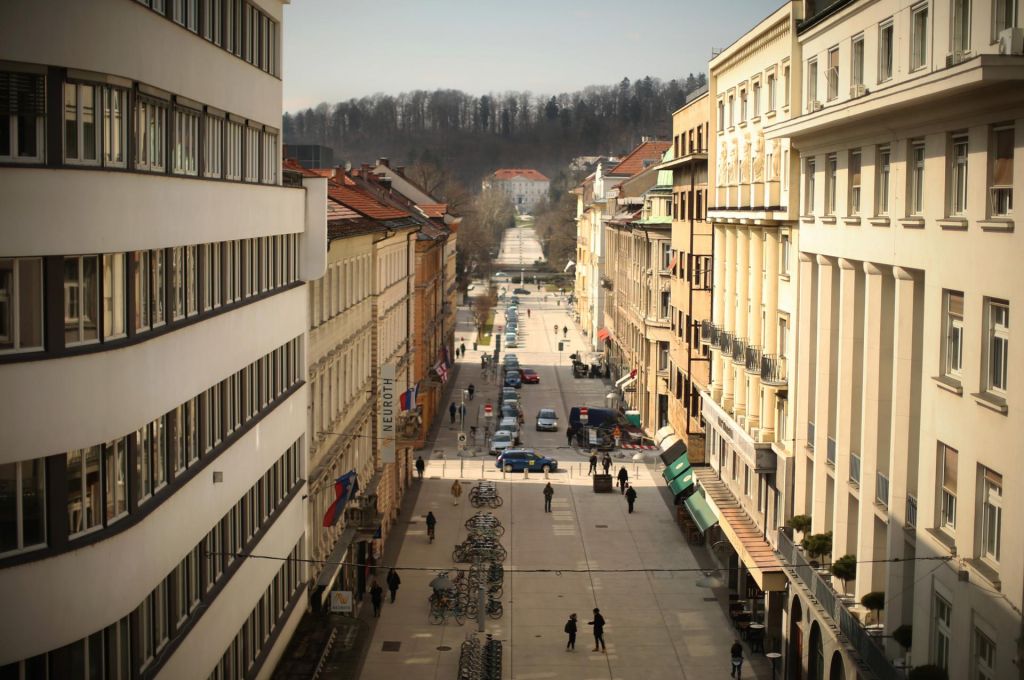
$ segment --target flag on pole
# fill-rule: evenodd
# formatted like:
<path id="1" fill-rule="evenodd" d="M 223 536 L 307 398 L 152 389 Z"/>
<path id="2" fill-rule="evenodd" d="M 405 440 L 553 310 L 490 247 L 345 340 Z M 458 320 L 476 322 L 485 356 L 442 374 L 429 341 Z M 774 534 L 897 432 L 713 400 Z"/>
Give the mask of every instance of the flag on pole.
<path id="1" fill-rule="evenodd" d="M 323 519 L 323 527 L 330 527 L 334 526 L 343 513 L 344 506 L 348 499 L 352 497 L 358 490 L 358 480 L 356 470 L 351 470 L 335 480 L 335 485 L 336 499 L 329 507 Z"/>
<path id="2" fill-rule="evenodd" d="M 438 376 L 442 383 L 446 383 L 448 379 L 448 368 L 443 360 L 437 363 L 435 370 Z"/>
<path id="3" fill-rule="evenodd" d="M 417 383 L 405 391 L 400 397 L 400 411 L 405 412 L 410 411 L 416 408 L 418 392 L 418 383 Z"/>

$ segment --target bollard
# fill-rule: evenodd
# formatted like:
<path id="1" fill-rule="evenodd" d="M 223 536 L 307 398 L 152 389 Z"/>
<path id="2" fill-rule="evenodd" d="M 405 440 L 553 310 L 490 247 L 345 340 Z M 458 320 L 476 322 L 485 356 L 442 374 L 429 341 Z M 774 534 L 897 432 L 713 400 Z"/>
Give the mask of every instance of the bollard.
<path id="1" fill-rule="evenodd" d="M 529 470 L 528 466 L 525 466 L 523 470 L 523 478 L 524 480 L 529 479 Z"/>
<path id="2" fill-rule="evenodd" d="M 464 459 L 460 459 L 460 470 L 459 477 L 462 478 L 464 477 Z"/>
<path id="3" fill-rule="evenodd" d="M 545 480 L 549 479 L 549 473 L 548 469 L 545 468 L 544 473 L 544 478 Z"/>
<path id="4" fill-rule="evenodd" d="M 481 467 L 480 480 L 484 479 L 485 475 L 484 461 L 481 461 Z"/>

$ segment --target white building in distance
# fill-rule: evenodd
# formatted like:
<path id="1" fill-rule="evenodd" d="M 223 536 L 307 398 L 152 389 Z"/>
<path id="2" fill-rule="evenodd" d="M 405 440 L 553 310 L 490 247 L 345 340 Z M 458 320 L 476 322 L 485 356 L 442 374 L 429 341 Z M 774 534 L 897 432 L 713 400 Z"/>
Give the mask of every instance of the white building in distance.
<path id="1" fill-rule="evenodd" d="M 511 169 L 499 169 L 484 179 L 482 185 L 483 190 L 496 190 L 505 194 L 513 204 L 519 213 L 530 213 L 542 199 L 548 194 L 550 183 L 549 179 L 537 170 L 526 168 L 513 168 Z"/>

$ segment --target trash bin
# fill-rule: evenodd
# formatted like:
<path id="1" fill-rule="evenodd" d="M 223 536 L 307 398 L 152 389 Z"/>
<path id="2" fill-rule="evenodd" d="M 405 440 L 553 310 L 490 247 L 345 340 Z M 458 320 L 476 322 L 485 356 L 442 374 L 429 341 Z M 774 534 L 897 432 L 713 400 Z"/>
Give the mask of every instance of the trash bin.
<path id="1" fill-rule="evenodd" d="M 477 346 L 478 343 L 474 341 L 473 344 L 473 350 L 476 351 L 477 351 L 478 347 Z"/>
<path id="2" fill-rule="evenodd" d="M 593 477 L 593 489 L 595 493 L 611 493 L 613 490 L 613 479 L 612 475 L 604 474 L 595 474 Z"/>

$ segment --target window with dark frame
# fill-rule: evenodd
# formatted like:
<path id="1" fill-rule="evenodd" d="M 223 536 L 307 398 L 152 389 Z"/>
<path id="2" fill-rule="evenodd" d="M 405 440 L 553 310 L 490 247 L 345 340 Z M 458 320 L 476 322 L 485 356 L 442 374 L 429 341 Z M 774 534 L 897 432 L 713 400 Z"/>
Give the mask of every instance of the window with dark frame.
<path id="1" fill-rule="evenodd" d="M 0 75 L 0 162 L 43 162 L 45 112 L 45 76 L 35 74 L 3 71 Z"/>

